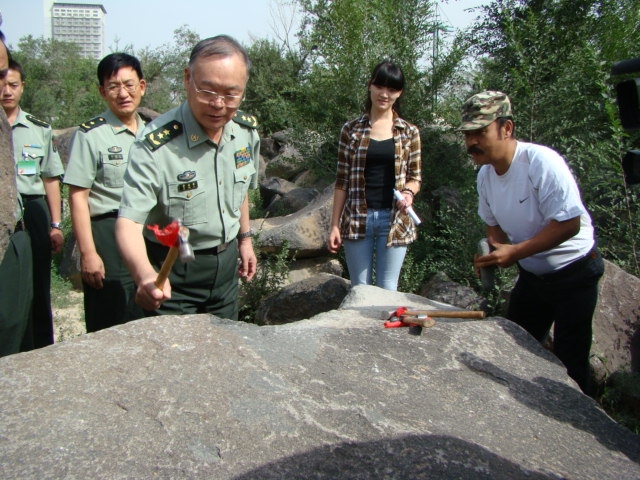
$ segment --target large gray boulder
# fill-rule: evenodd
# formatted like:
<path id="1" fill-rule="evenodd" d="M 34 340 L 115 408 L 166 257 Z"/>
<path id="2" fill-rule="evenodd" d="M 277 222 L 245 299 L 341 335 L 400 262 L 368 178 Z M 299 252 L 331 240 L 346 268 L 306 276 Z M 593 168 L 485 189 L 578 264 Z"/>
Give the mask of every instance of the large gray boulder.
<path id="1" fill-rule="evenodd" d="M 296 258 L 305 258 L 323 256 L 327 254 L 326 242 L 330 221 L 333 202 L 333 184 L 322 191 L 310 204 L 295 213 L 280 217 L 252 220 L 251 223 L 254 230 L 259 232 L 259 241 L 255 247 L 268 253 L 278 251 L 286 239 L 290 250 L 295 252 Z"/>
<path id="2" fill-rule="evenodd" d="M 626 272 L 610 262 L 605 261 L 605 272 L 599 284 L 599 296 L 593 323 L 593 340 L 591 356 L 591 363 L 597 379 L 601 380 L 618 371 L 627 371 L 640 372 L 640 279 Z"/>
<path id="3" fill-rule="evenodd" d="M 255 316 L 256 323 L 260 325 L 277 325 L 289 323 L 308 318 L 338 308 L 350 289 L 350 282 L 339 276 L 323 273 L 319 273 L 311 277 L 285 286 L 279 291 L 262 299 Z"/>
<path id="4" fill-rule="evenodd" d="M 499 317 L 477 322 L 445 318 L 419 335 L 407 328 L 383 329 L 380 312 L 400 306 L 443 307 L 422 297 L 361 286 L 353 288 L 339 309 L 294 324 L 262 327 L 203 315 L 158 317 L 140 320 L 41 349 L 0 359 L 0 477 L 27 479 L 89 478 L 342 479 L 400 478 L 405 479 L 640 479 L 640 438 L 614 422 L 568 378 L 562 365 L 519 327 Z"/>

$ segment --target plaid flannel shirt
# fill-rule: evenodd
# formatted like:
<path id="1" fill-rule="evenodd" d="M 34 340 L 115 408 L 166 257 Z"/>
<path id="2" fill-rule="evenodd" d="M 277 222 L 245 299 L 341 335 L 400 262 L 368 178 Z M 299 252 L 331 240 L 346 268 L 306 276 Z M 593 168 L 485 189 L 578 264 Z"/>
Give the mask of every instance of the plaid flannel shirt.
<path id="1" fill-rule="evenodd" d="M 371 127 L 368 115 L 364 114 L 358 118 L 345 123 L 340 134 L 336 181 L 335 188 L 347 191 L 347 197 L 341 219 L 341 234 L 343 238 L 352 240 L 364 238 L 366 234 L 367 207 L 365 193 L 365 162 L 370 139 Z M 410 179 L 421 183 L 421 142 L 418 128 L 394 114 L 393 136 L 395 147 L 395 188 L 400 191 Z M 409 216 L 397 210 L 394 201 L 390 232 L 387 241 L 387 246 L 409 244 L 417 238 L 416 226 Z"/>

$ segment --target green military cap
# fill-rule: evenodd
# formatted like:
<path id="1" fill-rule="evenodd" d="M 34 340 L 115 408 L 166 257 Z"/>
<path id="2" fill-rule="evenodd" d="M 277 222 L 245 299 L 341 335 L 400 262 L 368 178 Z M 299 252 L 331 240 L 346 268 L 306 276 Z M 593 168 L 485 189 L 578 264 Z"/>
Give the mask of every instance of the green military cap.
<path id="1" fill-rule="evenodd" d="M 494 121 L 502 117 L 512 117 L 512 112 L 509 97 L 504 93 L 497 91 L 483 91 L 469 98 L 462 106 L 462 123 L 458 130 L 474 130 L 486 127 Z"/>

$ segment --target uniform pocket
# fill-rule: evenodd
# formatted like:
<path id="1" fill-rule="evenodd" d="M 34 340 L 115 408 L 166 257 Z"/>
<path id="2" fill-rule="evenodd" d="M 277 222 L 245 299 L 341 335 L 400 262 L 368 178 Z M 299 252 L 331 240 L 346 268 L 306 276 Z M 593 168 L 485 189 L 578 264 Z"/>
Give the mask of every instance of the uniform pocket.
<path id="1" fill-rule="evenodd" d="M 41 166 L 44 156 L 43 149 L 39 147 L 28 146 L 24 146 L 22 150 L 22 154 L 17 166 L 17 173 L 20 175 L 39 175 L 41 171 Z"/>
<path id="2" fill-rule="evenodd" d="M 122 188 L 124 185 L 124 175 L 128 162 L 122 154 L 101 154 L 101 161 L 99 177 L 102 179 L 102 183 L 107 187 L 114 188 Z"/>
<path id="3" fill-rule="evenodd" d="M 201 180 L 186 183 L 182 182 L 176 182 L 168 184 L 169 190 L 169 203 L 168 214 L 171 218 L 181 220 L 185 226 L 193 225 L 207 222 L 207 193 L 204 188 L 205 183 Z"/>

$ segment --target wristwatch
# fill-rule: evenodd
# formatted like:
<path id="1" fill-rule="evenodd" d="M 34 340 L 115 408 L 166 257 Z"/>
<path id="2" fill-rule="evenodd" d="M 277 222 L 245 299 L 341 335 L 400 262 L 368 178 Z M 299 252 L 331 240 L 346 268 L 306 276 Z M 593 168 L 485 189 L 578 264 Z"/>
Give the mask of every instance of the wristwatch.
<path id="1" fill-rule="evenodd" d="M 60 230 L 61 229 L 61 225 L 60 222 L 53 222 L 50 224 L 51 228 L 52 228 Z"/>
<path id="2" fill-rule="evenodd" d="M 251 229 L 246 232 L 242 233 L 238 233 L 237 238 L 238 240 L 250 237 L 253 237 L 254 233 Z"/>

